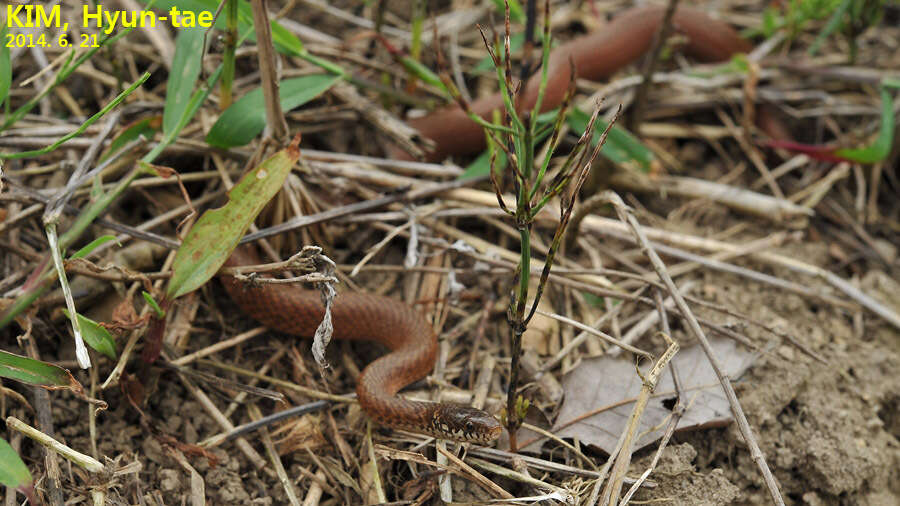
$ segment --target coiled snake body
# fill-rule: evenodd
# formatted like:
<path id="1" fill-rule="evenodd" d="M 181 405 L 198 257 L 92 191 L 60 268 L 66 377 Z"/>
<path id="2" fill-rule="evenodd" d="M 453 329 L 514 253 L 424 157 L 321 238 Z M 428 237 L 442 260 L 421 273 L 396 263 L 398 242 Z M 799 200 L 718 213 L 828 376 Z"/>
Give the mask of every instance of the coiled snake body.
<path id="1" fill-rule="evenodd" d="M 396 395 L 399 390 L 425 376 L 433 368 L 437 349 L 437 342 L 434 330 L 413 308 L 392 298 L 362 293 L 341 292 L 335 299 L 332 310 L 335 339 L 376 341 L 392 350 L 367 366 L 358 379 L 357 394 L 361 406 L 372 419 L 383 425 L 451 440 L 486 444 L 499 437 L 502 428 L 496 419 L 484 411 L 464 406 L 407 400 Z M 248 287 L 231 277 L 222 275 L 221 279 L 228 294 L 244 312 L 271 329 L 298 336 L 313 336 L 324 315 L 324 307 L 318 292 L 301 288 L 295 285 L 267 284 L 256 287 Z M 226 262 L 226 267 L 259 263 L 251 249 L 240 246 Z"/>

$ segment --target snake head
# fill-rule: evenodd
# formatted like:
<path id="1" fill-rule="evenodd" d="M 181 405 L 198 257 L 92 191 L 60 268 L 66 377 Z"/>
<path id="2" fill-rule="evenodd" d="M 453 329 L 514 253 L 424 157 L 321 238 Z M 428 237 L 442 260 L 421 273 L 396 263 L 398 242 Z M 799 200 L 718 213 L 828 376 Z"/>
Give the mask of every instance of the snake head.
<path id="1" fill-rule="evenodd" d="M 454 405 L 439 405 L 440 409 L 436 410 L 432 419 L 432 434 L 440 438 L 462 442 L 474 442 L 482 444 L 487 444 L 497 439 L 502 431 L 502 427 L 497 419 L 482 410 L 464 406 Z"/>

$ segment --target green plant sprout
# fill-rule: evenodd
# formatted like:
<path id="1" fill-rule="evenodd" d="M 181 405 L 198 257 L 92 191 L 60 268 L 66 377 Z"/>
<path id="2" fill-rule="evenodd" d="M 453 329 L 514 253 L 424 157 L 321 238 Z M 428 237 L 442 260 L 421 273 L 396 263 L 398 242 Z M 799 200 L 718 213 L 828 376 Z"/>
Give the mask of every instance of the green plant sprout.
<path id="1" fill-rule="evenodd" d="M 545 2 L 540 82 L 536 102 L 529 111 L 516 107 L 522 83 L 514 82 L 510 54 L 510 7 L 506 4 L 503 57 L 499 57 L 500 43 L 496 40 L 491 44 L 484 30 L 480 28 L 485 44 L 495 68 L 504 106 L 498 122 L 490 122 L 474 113 L 444 71 L 441 75 L 445 87 L 470 118 L 484 128 L 488 139 L 491 180 L 500 208 L 512 218 L 519 233 L 520 253 L 507 314 L 512 337 L 510 374 L 505 412 L 516 416 L 507 416 L 506 423 L 510 436 L 510 446 L 515 451 L 517 447 L 516 431 L 523 421 L 526 403 L 518 396 L 518 378 L 522 336 L 537 308 L 574 205 L 574 201 L 615 120 L 611 121 L 593 150 L 591 141 L 600 108 L 595 108 L 581 137 L 559 167 L 550 168 L 553 155 L 562 141 L 560 133 L 574 95 L 574 81 L 570 86 L 560 107 L 549 121 L 542 122 L 540 113 L 548 80 L 548 64 L 550 48 L 549 2 Z M 560 203 L 560 219 L 529 309 L 529 302 L 532 258 L 531 235 L 535 219 L 547 204 L 558 199 Z M 497 163 L 498 154 L 504 155 L 506 167 L 502 174 L 511 175 L 516 201 L 515 208 L 508 207 L 502 195 L 501 170 Z M 549 136 L 547 151 L 540 162 L 537 158 L 541 139 Z"/>

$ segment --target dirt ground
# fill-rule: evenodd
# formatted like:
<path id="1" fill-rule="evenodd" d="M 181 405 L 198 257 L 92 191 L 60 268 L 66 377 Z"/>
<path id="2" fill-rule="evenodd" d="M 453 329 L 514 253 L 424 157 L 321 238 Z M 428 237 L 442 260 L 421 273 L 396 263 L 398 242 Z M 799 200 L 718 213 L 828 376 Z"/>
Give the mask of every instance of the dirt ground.
<path id="1" fill-rule="evenodd" d="M 900 381 L 895 373 L 898 359 L 897 331 L 867 317 L 859 332 L 854 331 L 853 316 L 842 311 L 811 303 L 803 298 L 729 276 L 707 274 L 702 277 L 705 289 L 714 294 L 711 300 L 745 311 L 758 321 L 770 322 L 805 343 L 826 363 L 817 362 L 784 342 L 763 353 L 735 387 L 759 442 L 788 502 L 795 504 L 849 504 L 888 505 L 900 502 L 898 467 L 897 398 Z M 642 498 L 667 498 L 677 504 L 770 504 L 770 498 L 735 425 L 728 428 L 698 431 L 673 438 L 678 446 L 667 450 L 656 475 L 661 487 Z M 814 243 L 793 246 L 789 252 L 806 259 L 826 257 L 822 247 Z M 758 331 L 742 326 L 747 335 L 762 338 Z M 895 282 L 884 295 L 897 294 Z"/>

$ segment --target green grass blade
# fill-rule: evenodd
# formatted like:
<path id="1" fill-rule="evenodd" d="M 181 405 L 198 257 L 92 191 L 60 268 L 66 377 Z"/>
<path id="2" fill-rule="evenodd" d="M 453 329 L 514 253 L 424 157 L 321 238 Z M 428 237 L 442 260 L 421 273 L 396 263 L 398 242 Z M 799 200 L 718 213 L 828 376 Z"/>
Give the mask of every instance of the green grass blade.
<path id="1" fill-rule="evenodd" d="M 206 211 L 188 233 L 177 252 L 173 265 L 173 274 L 167 287 L 166 299 L 170 301 L 180 296 L 195 290 L 208 281 L 221 267 L 257 215 L 282 186 L 288 174 L 300 156 L 298 135 L 290 146 L 280 151 L 246 174 L 241 179 L 229 192 L 229 200 L 223 207 Z"/>
<path id="2" fill-rule="evenodd" d="M 195 90 L 179 123 L 172 132 L 165 132 L 160 142 L 149 152 L 145 156 L 141 158 L 141 162 L 148 164 L 154 160 L 170 145 L 176 140 L 180 132 L 190 121 L 194 116 L 201 105 L 203 104 L 223 73 L 223 67 L 221 64 L 212 75 L 207 80 L 206 85 Z"/>
<path id="3" fill-rule="evenodd" d="M 7 24 L 3 23 L 0 27 L 0 53 L 0 105 L 2 105 L 8 94 L 11 84 L 11 70 L 10 49 L 6 45 L 8 29 Z"/>
<path id="4" fill-rule="evenodd" d="M 25 383 L 50 389 L 60 389 L 67 388 L 79 392 L 83 391 L 81 384 L 70 374 L 68 370 L 52 364 L 0 350 L 0 377 L 8 378 Z"/>
<path id="5" fill-rule="evenodd" d="M 833 13 L 827 24 L 818 35 L 813 43 L 808 50 L 809 55 L 814 55 L 825 40 L 840 27 L 844 15 L 850 6 L 853 0 L 844 0 Z"/>
<path id="6" fill-rule="evenodd" d="M 153 310 L 155 314 L 156 318 L 161 319 L 165 316 L 165 312 L 156 301 L 151 294 L 147 292 L 142 290 L 141 294 L 145 301 Z"/>
<path id="7" fill-rule="evenodd" d="M 463 173 L 458 176 L 457 180 L 464 180 L 488 175 L 491 169 L 490 164 L 490 150 L 485 150 L 470 164 L 466 167 Z M 498 148 L 495 163 L 498 171 L 503 171 L 507 165 L 506 153 Z"/>
<path id="8" fill-rule="evenodd" d="M 107 329 L 103 327 L 98 323 L 80 314 L 76 314 L 82 332 L 82 336 L 87 344 L 96 351 L 105 355 L 112 359 L 116 359 L 116 348 L 115 341 Z M 70 319 L 69 310 L 63 309 L 63 313 Z"/>
<path id="9" fill-rule="evenodd" d="M 900 89 L 900 78 L 886 77 L 882 79 L 881 86 L 896 89 Z"/>
<path id="10" fill-rule="evenodd" d="M 298 38 L 285 28 L 275 21 L 271 21 L 273 44 L 279 52 L 295 56 L 303 56 L 307 53 L 304 45 Z M 203 12 L 215 13 L 221 0 L 163 0 L 155 2 L 157 10 L 168 12 L 174 7 L 182 11 L 191 11 L 198 15 Z M 238 6 L 238 21 L 239 31 L 243 33 L 248 30 L 253 30 L 253 18 L 250 4 L 246 0 L 241 0 Z M 217 29 L 226 30 L 225 16 L 219 16 L 214 25 Z M 250 40 L 256 40 L 251 31 Z M 149 0 L 139 0 L 146 5 Z"/>
<path id="11" fill-rule="evenodd" d="M 641 143 L 640 140 L 624 129 L 614 126 L 609 132 L 606 142 L 602 147 L 600 153 L 615 163 L 620 164 L 635 164 L 645 171 L 649 171 L 654 158 L 653 152 Z M 583 132 L 589 123 L 590 115 L 574 107 L 569 113 L 566 120 L 571 129 L 576 132 Z M 599 119 L 595 123 L 595 131 L 592 138 L 592 146 L 599 142 L 601 132 L 607 127 L 607 123 Z"/>
<path id="12" fill-rule="evenodd" d="M 888 155 L 892 148 L 896 118 L 894 118 L 892 97 L 886 86 L 882 86 L 880 90 L 882 110 L 881 123 L 878 137 L 874 143 L 864 148 L 846 148 L 836 150 L 834 154 L 841 157 L 860 163 L 875 163 L 884 160 Z"/>
<path id="13" fill-rule="evenodd" d="M 87 245 L 79 249 L 77 252 L 70 256 L 70 258 L 83 258 L 89 254 L 98 247 L 103 244 L 112 241 L 116 241 L 116 236 L 112 235 L 105 235 L 95 239 Z"/>
<path id="14" fill-rule="evenodd" d="M 247 144 L 263 130 L 266 121 L 262 88 L 256 88 L 245 95 L 225 111 L 211 128 L 205 140 L 211 145 L 225 149 Z M 280 100 L 283 111 L 288 111 L 306 103 L 322 94 L 340 79 L 339 76 L 328 74 L 316 74 L 307 76 L 285 80 L 280 83 Z"/>
<path id="15" fill-rule="evenodd" d="M 163 116 L 163 132 L 167 134 L 176 130 L 187 110 L 200 74 L 205 33 L 205 28 L 183 28 L 179 30 L 175 45 L 175 53 L 173 58 L 172 67 L 167 84 L 167 90 Z"/>
<path id="16" fill-rule="evenodd" d="M 438 89 L 445 95 L 449 96 L 450 94 L 439 76 L 426 66 L 419 61 L 410 56 L 402 56 L 398 60 L 408 72 L 422 81 Z"/>
<path id="17" fill-rule="evenodd" d="M 12 489 L 23 490 L 27 489 L 33 486 L 33 479 L 27 467 L 18 455 L 5 439 L 0 438 L 0 483 Z"/>
<path id="18" fill-rule="evenodd" d="M 74 131 L 62 137 L 50 145 L 41 149 L 16 153 L 0 153 L 0 159 L 17 159 L 37 156 L 51 152 L 69 140 L 78 136 L 85 131 L 88 127 L 101 118 L 125 99 L 129 95 L 150 77 L 150 72 L 145 72 L 139 79 L 120 94 L 102 109 L 83 123 Z"/>

